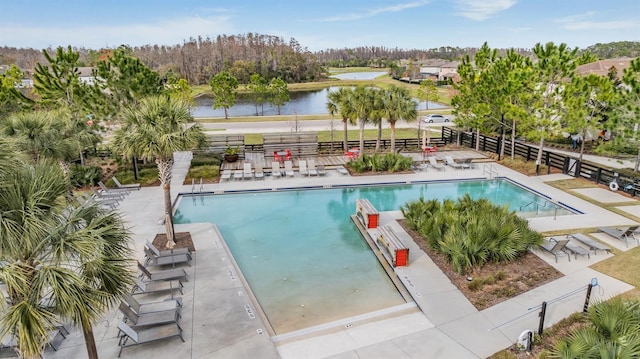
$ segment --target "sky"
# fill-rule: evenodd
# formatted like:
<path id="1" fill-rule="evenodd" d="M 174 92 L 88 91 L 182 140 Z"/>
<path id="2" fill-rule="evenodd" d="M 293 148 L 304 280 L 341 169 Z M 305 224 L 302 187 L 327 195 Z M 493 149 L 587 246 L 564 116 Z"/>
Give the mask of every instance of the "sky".
<path id="1" fill-rule="evenodd" d="M 92 49 L 113 48 L 123 44 L 131 46 L 181 44 L 190 38 L 253 33 L 278 36 L 288 42 L 292 38 L 309 51 L 367 46 L 407 49 L 429 49 L 443 46 L 462 47 L 480 47 L 485 41 L 493 48 L 531 48 L 537 43 L 565 43 L 571 47 L 584 48 L 594 44 L 618 41 L 640 41 L 640 0 L 338 0 L 64 0 L 0 0 L 0 46 L 41 49 L 67 45 Z"/>

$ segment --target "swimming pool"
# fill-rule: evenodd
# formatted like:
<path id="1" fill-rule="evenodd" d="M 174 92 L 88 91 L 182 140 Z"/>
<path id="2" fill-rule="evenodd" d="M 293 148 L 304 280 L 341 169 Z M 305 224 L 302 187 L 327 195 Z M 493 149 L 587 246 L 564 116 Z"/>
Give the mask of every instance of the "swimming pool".
<path id="1" fill-rule="evenodd" d="M 457 198 L 468 192 L 473 198 L 487 198 L 496 204 L 509 205 L 511 209 L 525 213 L 531 212 L 534 206 L 537 214 L 556 215 L 571 214 L 565 209 L 541 208 L 548 200 L 507 180 L 477 180 L 467 181 L 344 187 L 328 189 L 245 192 L 231 194 L 198 196 L 197 200 L 181 199 L 174 218 L 176 223 L 212 222 L 217 225 L 232 254 L 273 329 L 278 335 L 342 319 L 406 304 L 404 299 L 386 273 L 350 219 L 355 210 L 355 199 L 366 198 L 380 211 L 397 210 L 407 202 L 423 198 Z"/>

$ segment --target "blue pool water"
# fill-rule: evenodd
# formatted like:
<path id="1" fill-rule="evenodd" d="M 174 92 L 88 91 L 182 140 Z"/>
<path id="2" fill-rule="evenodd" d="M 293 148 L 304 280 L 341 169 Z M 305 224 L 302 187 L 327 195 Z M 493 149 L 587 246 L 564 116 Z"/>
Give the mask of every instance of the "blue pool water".
<path id="1" fill-rule="evenodd" d="M 468 193 L 474 198 L 484 197 L 499 205 L 508 205 L 514 210 L 532 211 L 533 204 L 538 203 L 536 213 L 554 215 L 555 209 L 541 208 L 544 199 L 505 180 L 474 181 L 307 190 L 256 192 L 200 196 L 196 199 L 182 198 L 174 218 L 176 223 L 212 222 L 217 225 L 241 270 L 276 334 L 286 333 L 333 321 L 403 304 L 404 300 L 350 219 L 355 210 L 355 199 L 366 198 L 380 211 L 397 210 L 407 202 L 422 198 L 455 199 Z M 557 215 L 570 213 L 564 209 Z"/>

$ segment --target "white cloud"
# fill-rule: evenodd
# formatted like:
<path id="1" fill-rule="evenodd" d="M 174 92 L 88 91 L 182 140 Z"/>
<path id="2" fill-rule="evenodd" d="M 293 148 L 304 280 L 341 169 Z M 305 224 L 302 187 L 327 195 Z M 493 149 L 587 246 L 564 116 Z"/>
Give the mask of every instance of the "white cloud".
<path id="1" fill-rule="evenodd" d="M 460 10 L 459 14 L 464 17 L 474 20 L 484 20 L 494 15 L 495 14 L 508 9 L 515 5 L 517 1 L 515 0 L 457 0 L 457 6 Z"/>
<path id="2" fill-rule="evenodd" d="M 561 18 L 555 19 L 552 21 L 563 25 L 565 29 L 570 30 L 612 30 L 631 29 L 640 28 L 640 23 L 636 20 L 624 20 L 602 21 L 590 21 L 597 13 L 590 11 L 583 14 L 572 15 Z"/>
<path id="3" fill-rule="evenodd" d="M 349 21 L 364 18 L 373 17 L 385 13 L 400 12 L 405 10 L 414 8 L 421 7 L 429 3 L 429 0 L 423 0 L 412 2 L 399 4 L 380 8 L 372 9 L 368 10 L 363 13 L 357 13 L 341 15 L 336 16 L 322 19 L 319 21 L 328 22 Z"/>
<path id="4" fill-rule="evenodd" d="M 196 16 L 162 20 L 152 23 L 129 24 L 112 26 L 51 27 L 22 27 L 18 25 L 0 25 L 1 43 L 7 46 L 41 48 L 71 45 L 77 47 L 84 47 L 96 49 L 103 47 L 116 47 L 122 44 L 134 46 L 160 44 L 170 45 L 179 44 L 188 39 L 200 35 L 226 33 L 233 33 L 233 28 L 227 16 L 200 17 Z"/>

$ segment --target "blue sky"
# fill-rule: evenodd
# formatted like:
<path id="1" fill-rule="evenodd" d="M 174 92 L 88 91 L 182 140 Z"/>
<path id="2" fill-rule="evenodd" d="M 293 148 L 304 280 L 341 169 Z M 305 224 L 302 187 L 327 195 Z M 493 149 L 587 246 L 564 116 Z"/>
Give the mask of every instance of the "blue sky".
<path id="1" fill-rule="evenodd" d="M 286 40 L 294 38 L 303 46 L 314 52 L 329 48 L 377 46 L 426 49 L 443 46 L 480 47 L 485 40 L 494 48 L 531 48 L 538 42 L 563 42 L 570 46 L 583 48 L 593 44 L 617 41 L 640 41 L 640 0 L 348 0 L 125 0 L 1 0 L 0 4 L 3 14 L 0 21 L 0 46 L 42 48 L 68 45 L 96 49 L 124 44 L 135 46 L 150 44 L 176 45 L 191 37 L 215 37 L 219 35 L 245 34 L 249 32 L 279 36 Z"/>

